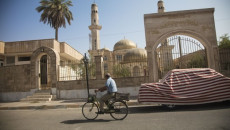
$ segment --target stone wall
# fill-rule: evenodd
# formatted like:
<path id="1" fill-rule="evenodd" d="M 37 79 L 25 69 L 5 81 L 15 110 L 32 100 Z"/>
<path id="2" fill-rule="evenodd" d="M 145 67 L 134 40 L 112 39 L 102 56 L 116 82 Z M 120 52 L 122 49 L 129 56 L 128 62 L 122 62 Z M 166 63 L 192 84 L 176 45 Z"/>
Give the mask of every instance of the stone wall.
<path id="1" fill-rule="evenodd" d="M 83 57 L 84 56 L 72 47 L 66 43 L 65 42 L 61 42 L 60 45 L 60 51 L 61 55 L 65 57 L 65 56 L 68 57 L 73 57 L 75 60 L 75 58 L 79 60 L 81 60 Z"/>
<path id="2" fill-rule="evenodd" d="M 51 48 L 56 49 L 56 51 L 60 52 L 59 45 L 59 44 L 56 40 L 52 39 L 45 39 L 43 40 L 38 40 L 24 41 L 10 42 L 6 42 L 5 45 L 5 54 L 14 53 L 19 53 L 32 52 L 41 47 L 42 47 L 42 46 Z"/>
<path id="3" fill-rule="evenodd" d="M 208 63 L 208 67 L 219 71 L 219 56 L 216 36 L 214 16 L 214 8 L 210 8 L 206 9 L 188 10 L 182 11 L 178 11 L 161 13 L 147 14 L 144 15 L 145 32 L 146 40 L 146 48 L 148 55 L 149 79 L 153 82 L 159 81 L 157 58 L 157 54 L 156 50 L 159 44 L 159 43 L 163 42 L 166 38 L 177 35 L 183 35 L 191 37 L 199 41 L 205 47 L 207 54 Z"/>
<path id="4" fill-rule="evenodd" d="M 31 81 L 30 76 L 30 65 L 28 64 L 24 65 L 8 66 L 0 67 L 0 92 L 26 92 L 31 90 L 32 88 L 30 82 Z"/>
<path id="5" fill-rule="evenodd" d="M 0 54 L 4 54 L 5 43 L 0 41 Z"/>

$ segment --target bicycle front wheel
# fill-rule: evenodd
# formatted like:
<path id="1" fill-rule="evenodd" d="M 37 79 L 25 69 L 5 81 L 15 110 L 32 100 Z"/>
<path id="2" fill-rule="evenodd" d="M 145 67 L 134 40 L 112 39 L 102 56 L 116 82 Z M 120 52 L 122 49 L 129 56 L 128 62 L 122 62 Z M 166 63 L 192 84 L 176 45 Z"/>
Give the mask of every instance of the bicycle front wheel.
<path id="1" fill-rule="evenodd" d="M 82 107 L 82 113 L 85 118 L 89 120 L 93 120 L 97 118 L 99 109 L 98 110 L 98 106 L 93 102 L 86 102 Z"/>
<path id="2" fill-rule="evenodd" d="M 113 111 L 114 109 L 114 112 L 111 112 L 110 115 L 116 120 L 122 120 L 126 118 L 128 114 L 128 107 L 124 101 L 116 101 L 112 103 L 113 108 L 114 107 Z"/>

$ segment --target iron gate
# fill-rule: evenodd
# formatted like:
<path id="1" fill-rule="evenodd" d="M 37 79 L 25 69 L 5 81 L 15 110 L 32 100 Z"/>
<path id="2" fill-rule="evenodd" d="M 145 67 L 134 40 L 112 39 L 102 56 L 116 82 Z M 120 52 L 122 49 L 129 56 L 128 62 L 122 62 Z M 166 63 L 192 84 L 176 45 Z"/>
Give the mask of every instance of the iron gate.
<path id="1" fill-rule="evenodd" d="M 169 71 L 173 69 L 177 69 L 194 68 L 203 68 L 207 67 L 207 59 L 206 50 L 204 46 L 197 40 L 187 36 L 180 35 L 176 35 L 168 38 L 162 43 L 159 44 L 157 48 L 157 58 L 158 64 L 159 78 L 161 78 Z"/>

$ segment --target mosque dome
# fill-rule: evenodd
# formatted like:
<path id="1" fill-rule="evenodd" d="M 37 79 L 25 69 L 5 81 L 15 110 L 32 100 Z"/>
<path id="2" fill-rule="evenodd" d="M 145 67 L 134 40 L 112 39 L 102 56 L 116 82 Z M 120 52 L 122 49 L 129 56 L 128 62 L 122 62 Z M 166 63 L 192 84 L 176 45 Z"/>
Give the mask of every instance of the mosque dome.
<path id="1" fill-rule="evenodd" d="M 119 50 L 127 49 L 131 49 L 136 48 L 136 44 L 132 41 L 125 39 L 123 40 L 121 40 L 117 42 L 114 46 L 114 51 Z"/>
<path id="2" fill-rule="evenodd" d="M 138 61 L 141 61 L 147 58 L 147 53 L 145 49 L 137 48 L 133 48 L 135 49 L 129 49 L 124 56 L 124 61 L 136 61 L 134 60 Z"/>
<path id="3" fill-rule="evenodd" d="M 101 50 L 107 51 L 111 51 L 107 48 L 102 48 Z"/>

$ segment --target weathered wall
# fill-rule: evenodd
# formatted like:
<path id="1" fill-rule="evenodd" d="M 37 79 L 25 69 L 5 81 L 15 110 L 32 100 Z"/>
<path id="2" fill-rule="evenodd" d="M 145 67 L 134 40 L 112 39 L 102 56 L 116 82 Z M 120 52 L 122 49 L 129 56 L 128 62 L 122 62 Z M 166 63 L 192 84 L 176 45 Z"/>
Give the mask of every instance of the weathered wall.
<path id="1" fill-rule="evenodd" d="M 87 88 L 86 81 L 84 80 L 76 80 L 74 81 L 59 81 L 57 86 L 57 93 L 56 93 L 58 98 L 62 99 L 81 98 L 86 98 L 87 96 Z M 130 93 L 131 96 L 136 96 L 138 95 L 139 87 L 140 87 L 142 83 L 147 83 L 148 81 L 148 77 L 132 77 L 128 78 L 114 78 L 114 79 L 116 82 L 118 89 L 119 92 Z M 94 93 L 93 90 L 97 88 L 103 87 L 105 83 L 105 80 L 89 80 L 89 83 L 90 93 Z"/>
<path id="2" fill-rule="evenodd" d="M 31 95 L 37 90 L 31 86 L 30 70 L 30 65 L 26 64 L 28 65 L 24 65 L 8 66 L 0 67 L 0 101 L 3 102 L 8 101 L 6 102 L 13 101 L 18 101 L 23 98 L 28 97 L 26 96 Z"/>
<path id="3" fill-rule="evenodd" d="M 73 57 L 73 59 L 81 60 L 83 57 L 84 56 L 72 47 L 66 43 L 65 42 L 61 42 L 60 45 L 60 52 L 61 54 L 60 55 L 64 57 Z"/>
<path id="4" fill-rule="evenodd" d="M 0 41 L 0 54 L 4 54 L 5 44 L 4 42 Z"/>
<path id="5" fill-rule="evenodd" d="M 126 87 L 132 87 L 139 86 L 143 83 L 147 83 L 148 81 L 148 77 L 130 77 L 128 78 L 114 78 L 114 79 L 116 83 L 117 87 L 121 88 Z M 59 81 L 57 84 L 57 88 L 61 90 L 73 90 L 86 89 L 86 81 L 84 80 L 74 80 L 72 81 Z M 96 80 L 97 79 L 93 80 L 89 80 L 89 85 L 91 89 L 94 89 L 102 87 L 105 85 L 105 79 L 100 80 Z"/>
<path id="6" fill-rule="evenodd" d="M 0 92 L 26 92 L 31 90 L 32 88 L 31 84 L 30 83 L 30 65 L 26 64 L 27 65 L 8 66 L 0 67 Z"/>
<path id="7" fill-rule="evenodd" d="M 214 8 L 207 8 L 209 9 L 204 9 L 190 10 L 170 12 L 150 14 L 145 14 L 144 17 L 145 30 L 146 40 L 146 49 L 148 53 L 148 57 L 149 77 L 154 83 L 159 80 L 158 74 L 157 55 L 156 49 L 159 43 L 163 41 L 167 38 L 171 36 L 178 35 L 184 35 L 189 36 L 196 39 L 202 43 L 205 47 L 207 51 L 208 67 L 219 71 L 219 56 L 217 43 L 215 26 L 214 17 Z"/>
<path id="8" fill-rule="evenodd" d="M 45 39 L 43 40 L 38 40 L 24 41 L 10 42 L 6 42 L 5 45 L 5 54 L 16 53 L 20 53 L 31 52 L 31 53 L 37 49 L 43 46 L 45 47 L 54 48 L 52 49 L 57 49 L 56 51 L 60 52 L 59 45 L 59 44 L 56 40 L 52 39 Z"/>

